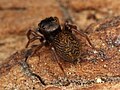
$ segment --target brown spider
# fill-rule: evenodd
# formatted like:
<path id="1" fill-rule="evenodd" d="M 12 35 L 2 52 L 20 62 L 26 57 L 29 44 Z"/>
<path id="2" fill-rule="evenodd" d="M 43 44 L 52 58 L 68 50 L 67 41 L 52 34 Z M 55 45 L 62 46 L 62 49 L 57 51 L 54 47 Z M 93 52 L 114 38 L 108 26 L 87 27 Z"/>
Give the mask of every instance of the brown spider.
<path id="1" fill-rule="evenodd" d="M 38 40 L 42 43 L 38 45 L 37 45 L 32 53 L 32 55 L 36 53 L 38 51 L 44 46 L 49 47 L 54 55 L 57 62 L 64 74 L 65 75 L 66 75 L 58 59 L 58 57 L 62 58 L 65 62 L 66 61 L 73 63 L 80 59 L 81 53 L 81 45 L 79 41 L 73 33 L 72 33 L 73 31 L 76 32 L 86 38 L 90 45 L 92 46 L 92 45 L 89 40 L 87 36 L 83 33 L 77 30 L 77 27 L 71 24 L 68 24 L 68 22 L 65 22 L 62 28 L 57 17 L 50 17 L 45 19 L 43 19 L 38 25 L 38 29 L 37 27 L 36 31 L 29 30 L 27 34 L 28 42 L 26 46 L 26 49 L 30 43 L 36 40 Z M 31 39 L 31 35 L 33 36 Z M 42 80 L 41 82 L 43 82 Z"/>

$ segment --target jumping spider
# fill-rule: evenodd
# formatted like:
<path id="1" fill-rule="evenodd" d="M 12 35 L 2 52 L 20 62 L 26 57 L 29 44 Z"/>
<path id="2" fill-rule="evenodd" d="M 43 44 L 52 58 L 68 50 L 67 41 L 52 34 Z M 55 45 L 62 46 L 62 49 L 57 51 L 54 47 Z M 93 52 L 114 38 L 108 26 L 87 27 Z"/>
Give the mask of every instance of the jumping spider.
<path id="1" fill-rule="evenodd" d="M 62 58 L 65 62 L 66 61 L 73 63 L 80 59 L 81 53 L 81 45 L 79 41 L 73 33 L 72 33 L 73 31 L 81 35 L 86 38 L 90 45 L 92 45 L 89 40 L 87 36 L 83 33 L 81 33 L 81 32 L 77 30 L 77 27 L 71 24 L 67 24 L 69 23 L 67 22 L 66 21 L 62 27 L 61 26 L 57 17 L 49 17 L 45 19 L 43 19 L 38 25 L 38 29 L 37 27 L 36 31 L 29 30 L 27 33 L 28 42 L 26 46 L 26 49 L 30 43 L 36 40 L 39 40 L 40 42 L 40 44 L 36 46 L 36 47 L 32 53 L 34 54 L 38 51 L 44 46 L 49 47 L 54 55 L 57 62 L 64 74 L 66 75 L 58 59 L 58 57 Z M 33 36 L 31 39 L 31 35 Z"/>

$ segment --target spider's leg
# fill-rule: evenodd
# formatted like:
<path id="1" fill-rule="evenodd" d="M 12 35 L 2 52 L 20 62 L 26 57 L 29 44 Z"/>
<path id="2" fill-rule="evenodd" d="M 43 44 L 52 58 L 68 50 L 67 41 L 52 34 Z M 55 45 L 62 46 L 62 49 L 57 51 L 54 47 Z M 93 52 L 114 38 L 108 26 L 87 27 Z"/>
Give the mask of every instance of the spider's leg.
<path id="1" fill-rule="evenodd" d="M 27 59 L 35 54 L 36 54 L 36 52 L 40 50 L 44 45 L 44 43 L 43 41 L 40 45 L 36 45 L 36 46 L 28 50 L 25 57 L 25 62 L 27 62 Z"/>
<path id="2" fill-rule="evenodd" d="M 83 37 L 85 37 L 89 44 L 93 49 L 95 49 L 94 45 L 93 45 L 87 35 L 82 31 L 80 30 L 79 32 L 77 29 L 73 29 L 74 31 Z"/>
<path id="3" fill-rule="evenodd" d="M 52 53 L 52 55 L 55 57 L 53 57 L 57 62 L 57 63 L 61 69 L 65 76 L 66 76 L 66 74 L 62 66 L 63 65 L 61 65 L 59 60 L 53 47 L 51 47 Z"/>
<path id="4" fill-rule="evenodd" d="M 95 49 L 94 45 L 90 42 L 90 40 L 86 34 L 81 30 L 78 30 L 76 26 L 77 25 L 68 24 L 70 23 L 66 22 L 65 25 L 67 25 L 68 29 L 72 30 L 77 33 L 83 37 L 85 37 L 89 44 L 93 49 Z"/>
<path id="5" fill-rule="evenodd" d="M 30 30 L 27 32 L 28 43 L 27 41 L 26 48 L 27 48 L 30 43 L 36 40 L 44 39 L 43 38 L 43 37 L 34 31 Z M 33 37 L 32 38 L 30 37 L 32 34 Z"/>
<path id="6" fill-rule="evenodd" d="M 45 44 L 43 41 L 40 45 L 36 46 L 33 52 L 32 51 L 32 55 L 36 54 L 36 52 L 40 50 Z"/>
<path id="7" fill-rule="evenodd" d="M 52 55 L 55 57 L 53 57 L 57 62 L 57 63 L 64 74 L 64 75 L 67 79 L 67 83 L 64 85 L 69 85 L 70 83 L 66 74 L 61 64 L 60 63 L 59 59 L 56 53 L 54 48 L 52 47 L 51 46 Z"/>

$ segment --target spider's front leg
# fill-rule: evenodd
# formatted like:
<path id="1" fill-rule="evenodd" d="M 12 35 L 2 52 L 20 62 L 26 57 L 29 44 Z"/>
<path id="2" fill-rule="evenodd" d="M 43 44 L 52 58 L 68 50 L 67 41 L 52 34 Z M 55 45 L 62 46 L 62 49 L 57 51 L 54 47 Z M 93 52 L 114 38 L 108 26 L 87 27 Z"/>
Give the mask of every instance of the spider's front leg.
<path id="1" fill-rule="evenodd" d="M 39 34 L 37 32 L 33 31 L 30 29 L 27 33 L 28 43 L 27 41 L 26 48 L 27 48 L 29 44 L 36 40 L 38 40 L 43 41 L 43 37 Z M 32 37 L 31 38 L 31 36 L 32 36 Z"/>
<path id="2" fill-rule="evenodd" d="M 41 35 L 36 32 L 38 31 L 33 31 L 30 29 L 27 33 L 28 43 L 27 41 L 26 48 L 30 45 L 29 44 L 36 40 L 38 40 L 42 43 L 38 45 L 32 45 L 32 46 L 27 55 L 25 61 L 27 61 L 28 57 L 32 56 L 34 54 L 39 50 L 42 48 L 44 39 L 42 35 L 41 37 Z M 37 28 L 36 30 L 38 30 Z M 33 48 L 33 46 L 34 46 L 34 47 Z"/>
<path id="3" fill-rule="evenodd" d="M 36 32 L 38 31 L 34 31 L 30 30 L 27 32 L 28 43 L 27 41 L 26 48 L 27 48 L 29 44 L 36 40 L 39 40 L 40 42 L 40 44 L 36 45 L 32 45 L 31 48 L 28 53 L 25 60 L 26 62 L 28 58 L 29 57 L 33 55 L 45 45 L 45 42 L 42 41 L 44 41 L 44 37 L 38 33 Z M 36 30 L 37 30 L 37 29 L 36 28 Z"/>

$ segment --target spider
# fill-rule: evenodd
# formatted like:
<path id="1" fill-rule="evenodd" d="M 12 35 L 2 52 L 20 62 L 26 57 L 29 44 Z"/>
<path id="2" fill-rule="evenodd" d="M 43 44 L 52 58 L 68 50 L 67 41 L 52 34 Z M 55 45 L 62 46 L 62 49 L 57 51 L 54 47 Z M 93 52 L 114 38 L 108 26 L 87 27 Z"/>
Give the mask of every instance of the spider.
<path id="1" fill-rule="evenodd" d="M 63 68 L 60 63 L 59 60 L 59 58 L 61 58 L 65 61 L 73 63 L 79 60 L 81 55 L 81 45 L 79 41 L 75 35 L 74 36 L 73 31 L 86 38 L 90 45 L 92 46 L 92 45 L 88 37 L 83 33 L 77 30 L 77 27 L 71 24 L 70 24 L 67 22 L 64 23 L 63 26 L 61 26 L 57 17 L 49 17 L 44 19 L 38 24 L 38 28 L 35 31 L 29 30 L 27 33 L 28 42 L 26 46 L 26 49 L 29 45 L 29 44 L 36 40 L 39 40 L 40 42 L 40 44 L 35 46 L 35 48 L 33 52 L 32 51 L 32 55 L 34 54 L 42 48 L 43 46 L 48 47 L 51 49 L 53 55 L 64 74 L 66 75 Z M 32 38 L 31 36 L 32 34 Z"/>

